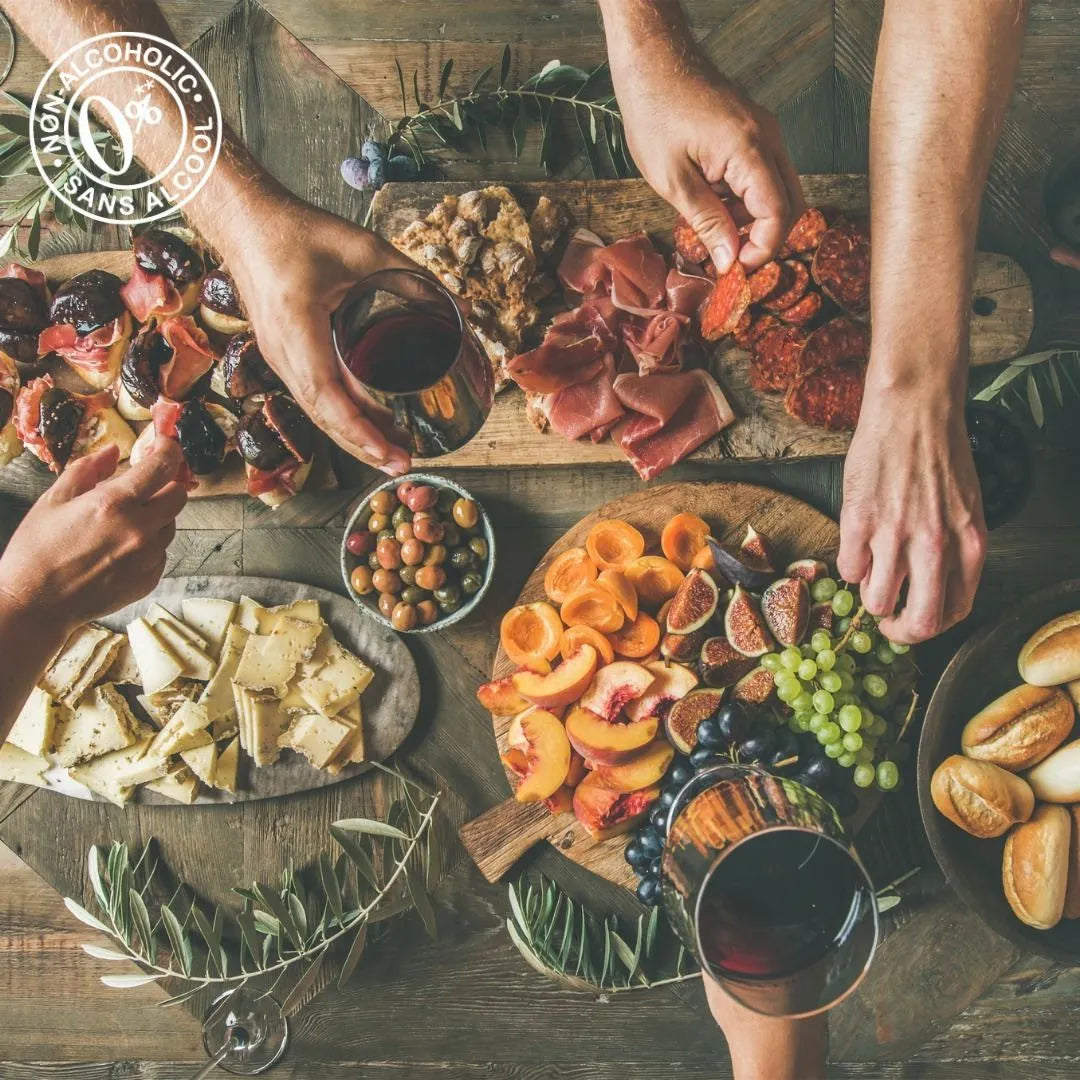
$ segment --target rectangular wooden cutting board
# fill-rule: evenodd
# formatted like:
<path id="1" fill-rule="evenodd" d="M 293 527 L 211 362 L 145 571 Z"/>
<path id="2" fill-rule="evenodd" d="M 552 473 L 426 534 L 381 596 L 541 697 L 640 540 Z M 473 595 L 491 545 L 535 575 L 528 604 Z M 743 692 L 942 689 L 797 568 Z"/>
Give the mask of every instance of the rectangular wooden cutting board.
<path id="1" fill-rule="evenodd" d="M 844 454 L 851 434 L 822 431 L 790 418 L 784 410 L 781 396 L 758 393 L 748 385 L 747 354 L 729 341 L 717 347 L 710 363 L 736 414 L 738 421 L 694 454 L 693 460 L 756 460 Z M 543 181 L 507 185 L 528 213 L 542 193 L 567 205 L 573 225 L 589 228 L 609 242 L 643 229 L 663 250 L 670 251 L 675 211 L 642 180 L 619 181 Z M 451 466 L 563 465 L 626 461 L 619 447 L 608 439 L 597 445 L 587 440 L 571 441 L 556 433 L 540 433 L 526 420 L 523 394 L 514 386 L 499 394 L 484 429 L 466 446 L 429 464 Z M 971 363 L 998 363 L 1020 354 L 1026 346 L 1034 323 L 1031 285 L 1020 265 L 1006 255 L 979 252 L 976 263 L 971 328 Z M 446 194 L 458 194 L 483 184 L 420 182 L 389 184 L 374 196 L 372 223 L 376 231 L 388 238 L 397 235 L 412 221 L 427 214 Z M 807 203 L 864 215 L 869 208 L 866 176 L 823 174 L 801 177 Z"/>

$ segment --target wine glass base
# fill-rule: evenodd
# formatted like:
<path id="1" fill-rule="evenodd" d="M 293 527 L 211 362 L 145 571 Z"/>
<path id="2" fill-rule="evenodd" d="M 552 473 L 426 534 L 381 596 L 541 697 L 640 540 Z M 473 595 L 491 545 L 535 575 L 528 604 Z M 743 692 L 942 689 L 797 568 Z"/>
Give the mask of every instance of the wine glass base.
<path id="1" fill-rule="evenodd" d="M 279 1061 L 287 1049 L 289 1038 L 288 1022 L 281 1012 L 279 1003 L 272 997 L 242 987 L 219 996 L 211 1005 L 203 1023 L 203 1043 L 208 1055 L 213 1059 L 232 1039 L 238 1044 L 217 1063 L 220 1069 L 236 1075 L 251 1076 L 263 1073 Z"/>

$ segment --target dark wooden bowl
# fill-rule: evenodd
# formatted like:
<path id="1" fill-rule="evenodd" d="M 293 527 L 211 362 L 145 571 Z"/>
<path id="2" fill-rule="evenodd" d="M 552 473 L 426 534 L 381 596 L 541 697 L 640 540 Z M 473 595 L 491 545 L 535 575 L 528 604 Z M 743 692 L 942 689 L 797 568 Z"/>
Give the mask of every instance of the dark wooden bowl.
<path id="1" fill-rule="evenodd" d="M 1075 964 L 1080 962 L 1080 920 L 1063 920 L 1049 931 L 1034 930 L 1016 918 L 1003 895 L 1001 867 L 1004 839 L 978 839 L 965 833 L 937 811 L 930 797 L 930 779 L 937 766 L 949 755 L 960 752 L 960 736 L 965 723 L 985 705 L 1021 682 L 1017 667 L 1018 651 L 1031 634 L 1050 619 L 1080 608 L 1080 579 L 1059 583 L 1011 606 L 996 623 L 973 636 L 958 652 L 944 672 L 932 696 L 920 735 L 917 765 L 918 792 L 921 815 L 937 862 L 959 896 L 995 931 L 1020 946 L 1056 960 Z"/>

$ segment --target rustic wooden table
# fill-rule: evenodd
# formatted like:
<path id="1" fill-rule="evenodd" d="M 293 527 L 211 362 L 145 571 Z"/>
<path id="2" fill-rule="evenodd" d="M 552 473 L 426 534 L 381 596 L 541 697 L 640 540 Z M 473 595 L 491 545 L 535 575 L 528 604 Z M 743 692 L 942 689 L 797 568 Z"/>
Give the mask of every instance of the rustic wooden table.
<path id="1" fill-rule="evenodd" d="M 687 1079 L 728 1075 L 726 1049 L 695 984 L 597 1002 L 550 983 L 523 964 L 504 931 L 505 892 L 485 884 L 454 843 L 452 826 L 506 796 L 488 719 L 472 697 L 492 658 L 500 597 L 515 594 L 538 557 L 563 530 L 599 504 L 640 485 L 625 466 L 583 469 L 474 470 L 456 473 L 490 509 L 501 538 L 499 582 L 482 610 L 458 629 L 414 645 L 425 697 L 409 758 L 451 792 L 443 849 L 447 867 L 437 898 L 440 940 L 429 944 L 410 922 L 370 952 L 346 992 L 327 991 L 297 1018 L 294 1046 L 274 1077 L 542 1077 L 644 1077 L 674 1070 Z M 163 5 L 178 34 L 208 67 L 229 118 L 257 154 L 294 192 L 354 219 L 364 213 L 360 196 L 341 184 L 336 165 L 381 118 L 399 115 L 395 56 L 430 97 L 445 59 L 455 58 L 455 86 L 514 44 L 516 70 L 530 73 L 550 58 L 591 65 L 604 55 L 594 0 L 401 0 L 240 0 L 167 0 Z M 945 886 L 932 862 L 909 785 L 884 805 L 859 840 L 878 882 L 922 866 L 887 922 L 887 936 L 868 982 L 832 1016 L 834 1076 L 963 1078 L 1071 1076 L 1080 1060 L 1073 1005 L 1080 974 L 1024 955 L 982 927 Z M 183 1078 L 203 1059 L 195 1017 L 153 1009 L 159 990 L 110 991 L 96 983 L 96 964 L 75 949 L 87 937 L 41 880 L 14 859 L 5 859 L 0 976 L 0 1078 Z M 269 878 L 289 860 L 301 865 L 323 847 L 327 823 L 371 801 L 367 783 L 356 782 L 301 796 L 232 808 L 112 808 L 11 786 L 0 792 L 0 839 L 57 891 L 82 896 L 87 845 L 119 838 L 136 845 L 155 835 L 169 867 L 210 900 L 222 900 L 231 885 Z M 720 66 L 779 114 L 800 172 L 857 172 L 866 168 L 867 104 L 882 0 L 687 0 L 699 37 Z M 1018 257 L 1037 287 L 1037 343 L 1077 338 L 1068 315 L 1078 279 L 1046 262 L 1041 187 L 1045 169 L 1076 132 L 1080 12 L 1070 0 L 1034 0 L 1021 78 L 986 199 L 981 246 Z M 337 549 L 344 513 L 370 475 L 352 468 L 340 492 L 302 496 L 274 514 L 241 498 L 193 504 L 183 513 L 168 573 L 266 574 L 338 589 Z M 995 533 L 974 617 L 927 652 L 931 671 L 975 627 L 1022 593 L 1080 572 L 1080 494 L 1074 461 L 1041 451 L 1035 485 L 1024 519 Z M 683 467 L 665 479 L 734 478 L 783 487 L 835 516 L 840 505 L 840 461 Z M 632 911 L 631 898 L 579 871 L 548 849 L 532 862 L 595 906 Z M 452 177 L 536 178 L 536 160 L 495 151 L 483 160 L 458 159 L 447 170 Z M 40 488 L 20 470 L 17 482 L 0 477 L 0 534 L 8 533 Z M 18 59 L 6 89 L 31 92 L 45 65 L 20 36 Z M 78 233 L 49 241 L 49 254 L 87 243 Z"/>

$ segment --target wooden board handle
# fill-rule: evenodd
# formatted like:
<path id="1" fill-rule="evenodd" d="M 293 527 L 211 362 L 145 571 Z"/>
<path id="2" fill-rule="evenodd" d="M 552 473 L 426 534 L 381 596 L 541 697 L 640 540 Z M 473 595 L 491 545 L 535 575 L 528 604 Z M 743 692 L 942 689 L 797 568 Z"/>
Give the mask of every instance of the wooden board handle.
<path id="1" fill-rule="evenodd" d="M 551 814 L 542 803 L 524 803 L 509 799 L 492 808 L 479 817 L 462 826 L 459 835 L 466 849 L 486 879 L 493 883 L 498 881 L 537 843 L 560 831 L 561 825 L 559 818 Z"/>

